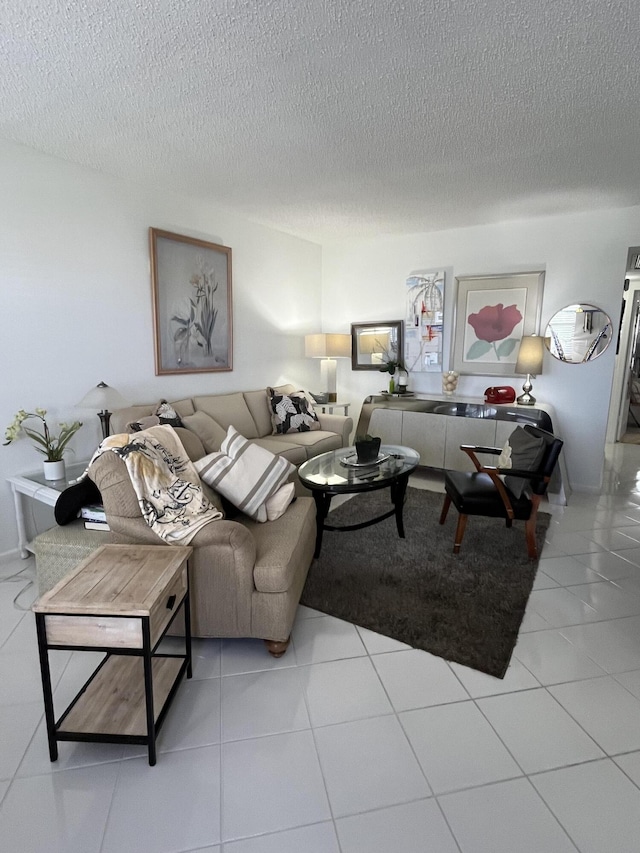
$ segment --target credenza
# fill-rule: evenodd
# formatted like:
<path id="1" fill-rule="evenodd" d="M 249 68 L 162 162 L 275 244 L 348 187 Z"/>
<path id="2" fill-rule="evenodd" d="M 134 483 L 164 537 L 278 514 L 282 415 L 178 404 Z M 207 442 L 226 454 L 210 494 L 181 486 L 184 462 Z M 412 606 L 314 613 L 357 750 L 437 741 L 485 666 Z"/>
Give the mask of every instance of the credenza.
<path id="1" fill-rule="evenodd" d="M 364 400 L 356 432 L 360 434 L 368 433 L 381 437 L 384 443 L 411 447 L 420 454 L 420 465 L 435 468 L 458 470 L 474 470 L 470 459 L 460 448 L 461 444 L 502 447 L 517 425 L 532 424 L 562 437 L 553 408 L 548 404 L 538 404 L 534 407 L 515 404 L 487 404 L 474 398 L 415 395 L 410 396 L 372 395 Z M 548 492 L 549 502 L 565 504 L 570 490 L 562 453 Z"/>

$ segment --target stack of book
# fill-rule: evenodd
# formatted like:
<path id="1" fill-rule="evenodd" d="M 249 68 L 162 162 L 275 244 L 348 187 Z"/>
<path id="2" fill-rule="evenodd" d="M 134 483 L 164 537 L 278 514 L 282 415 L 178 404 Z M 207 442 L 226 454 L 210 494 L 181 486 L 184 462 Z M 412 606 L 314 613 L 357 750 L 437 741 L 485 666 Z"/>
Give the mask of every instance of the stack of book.
<path id="1" fill-rule="evenodd" d="M 109 531 L 110 529 L 108 525 L 104 508 L 101 504 L 92 504 L 81 508 L 80 516 L 84 521 L 84 527 L 87 529 Z"/>

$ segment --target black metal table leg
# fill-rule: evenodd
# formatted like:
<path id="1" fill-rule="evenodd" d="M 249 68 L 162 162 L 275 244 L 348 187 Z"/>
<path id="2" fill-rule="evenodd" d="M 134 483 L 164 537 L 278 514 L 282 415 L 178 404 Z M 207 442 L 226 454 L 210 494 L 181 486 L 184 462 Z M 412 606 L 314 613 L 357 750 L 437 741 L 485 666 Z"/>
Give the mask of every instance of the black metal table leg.
<path id="1" fill-rule="evenodd" d="M 43 692 L 46 723 L 50 758 L 52 762 L 57 760 L 58 754 L 55 719 L 54 711 L 46 633 L 45 615 L 36 613 L 35 615 Z"/>
<path id="2" fill-rule="evenodd" d="M 151 649 L 149 618 L 145 617 L 143 620 L 143 651 L 144 681 L 146 716 L 149 765 L 153 767 L 156 763 L 155 722 L 153 695 L 152 660 Z"/>
<path id="3" fill-rule="evenodd" d="M 192 676 L 192 648 L 191 625 L 190 602 L 190 588 L 189 563 L 187 563 L 187 589 L 185 599 L 183 604 L 184 610 L 185 638 L 185 650 L 187 658 L 187 666 L 186 675 L 189 680 Z"/>
<path id="4" fill-rule="evenodd" d="M 332 495 L 319 491 L 314 491 L 313 494 L 316 506 L 316 528 L 317 528 L 314 558 L 319 557 L 321 548 L 325 521 L 329 511 Z"/>
<path id="5" fill-rule="evenodd" d="M 398 532 L 400 538 L 405 538 L 403 519 L 403 510 L 406 491 L 408 483 L 409 475 L 400 475 L 391 485 L 391 497 L 395 510 L 396 525 Z"/>

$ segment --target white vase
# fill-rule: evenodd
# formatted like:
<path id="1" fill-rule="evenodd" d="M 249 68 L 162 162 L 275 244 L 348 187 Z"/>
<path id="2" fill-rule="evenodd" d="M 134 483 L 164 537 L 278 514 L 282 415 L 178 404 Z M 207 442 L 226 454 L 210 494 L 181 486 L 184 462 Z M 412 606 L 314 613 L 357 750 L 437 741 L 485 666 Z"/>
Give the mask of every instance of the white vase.
<path id="1" fill-rule="evenodd" d="M 45 480 L 60 480 L 65 478 L 65 463 L 63 459 L 59 461 L 43 461 L 44 474 Z"/>

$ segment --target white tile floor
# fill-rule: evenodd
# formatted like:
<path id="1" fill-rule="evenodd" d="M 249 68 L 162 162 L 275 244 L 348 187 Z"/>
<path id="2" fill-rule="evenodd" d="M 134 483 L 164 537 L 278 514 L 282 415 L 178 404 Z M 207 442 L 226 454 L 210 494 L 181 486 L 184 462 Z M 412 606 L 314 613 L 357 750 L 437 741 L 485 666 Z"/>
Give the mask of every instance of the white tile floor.
<path id="1" fill-rule="evenodd" d="M 26 564 L 18 560 L 0 567 L 0 697 L 0 849 L 17 853 L 180 853 L 576 853 L 636 853 L 640 848 L 640 471 L 640 445 L 608 447 L 605 486 L 598 496 L 573 495 L 567 508 L 554 511 L 535 586 L 507 677 L 500 681 L 301 607 L 288 654 L 274 661 L 257 641 L 196 641 L 194 679 L 181 687 L 160 736 L 158 765 L 150 769 L 142 747 L 62 743 L 57 763 L 48 760 L 33 617 L 12 604 L 25 579 L 6 579 Z M 56 652 L 53 660 L 57 707 L 63 707 L 94 666 L 94 654 Z M 26 589 L 17 601 L 28 608 L 34 591 Z"/>

